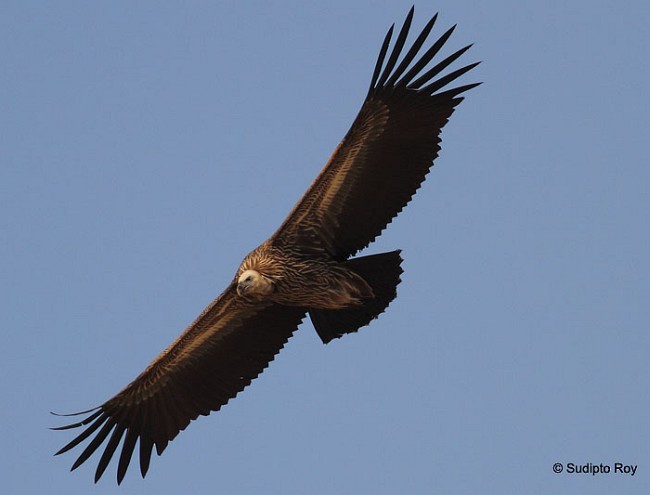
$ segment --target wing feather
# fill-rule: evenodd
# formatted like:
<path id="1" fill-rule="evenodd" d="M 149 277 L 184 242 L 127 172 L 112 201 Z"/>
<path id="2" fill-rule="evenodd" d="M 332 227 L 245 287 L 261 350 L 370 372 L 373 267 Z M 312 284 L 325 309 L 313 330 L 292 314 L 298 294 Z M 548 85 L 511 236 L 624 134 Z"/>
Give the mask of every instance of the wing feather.
<path id="1" fill-rule="evenodd" d="M 411 81 L 415 77 L 422 71 L 437 54 L 451 36 L 456 28 L 456 24 L 445 32 L 420 58 L 401 78 L 395 85 L 398 87 L 403 88 L 413 85 Z"/>
<path id="2" fill-rule="evenodd" d="M 394 28 L 394 23 L 389 29 L 386 34 L 382 44 L 374 70 L 369 90 L 370 92 L 374 88 L 380 75 L 384 60 L 389 47 L 393 32 Z"/>
<path id="3" fill-rule="evenodd" d="M 389 54 L 393 26 L 384 39 L 373 75 L 369 92 L 355 121 L 318 176 L 270 241 L 275 246 L 299 249 L 312 253 L 320 252 L 337 260 L 346 259 L 371 243 L 410 200 L 424 180 L 439 152 L 441 130 L 462 98 L 457 96 L 479 84 L 470 84 L 438 92 L 447 85 L 475 67 L 476 62 L 442 76 L 443 71 L 469 49 L 471 45 L 458 50 L 427 70 L 428 65 L 449 39 L 455 27 L 450 28 L 417 59 L 434 25 L 437 15 L 429 20 L 399 63 L 399 57 L 405 45 L 413 15 L 411 8 Z"/>
<path id="4" fill-rule="evenodd" d="M 125 476 L 133 454 L 138 437 L 137 430 L 141 427 L 136 421 L 135 426 L 127 429 L 126 435 L 119 459 L 118 464 L 117 479 L 122 480 Z"/>
<path id="5" fill-rule="evenodd" d="M 118 484 L 123 480 L 139 439 L 140 445 L 140 467 L 143 478 L 148 470 L 154 445 L 159 456 L 171 440 L 195 418 L 219 409 L 242 390 L 267 367 L 295 330 L 304 316 L 304 310 L 267 303 L 250 302 L 236 296 L 234 281 L 200 316 L 127 387 L 96 410 L 86 411 L 91 414 L 87 419 L 55 429 L 86 428 L 55 455 L 61 454 L 75 447 L 85 440 L 92 438 L 71 468 L 75 469 L 87 460 L 106 442 L 95 473 L 95 481 L 100 479 L 123 438 L 117 471 Z"/>
<path id="6" fill-rule="evenodd" d="M 387 86 L 393 86 L 398 78 L 410 64 L 413 60 L 426 40 L 432 29 L 437 19 L 438 14 L 435 14 L 424 27 L 420 34 L 407 53 L 397 69 L 386 83 Z M 423 57 L 424 62 L 423 67 L 428 61 Z"/>
<path id="7" fill-rule="evenodd" d="M 382 75 L 377 83 L 380 87 L 385 85 L 387 79 L 393 70 L 405 43 L 412 22 L 414 11 L 414 6 L 412 6 L 399 33 L 392 51 L 385 68 L 384 69 Z"/>

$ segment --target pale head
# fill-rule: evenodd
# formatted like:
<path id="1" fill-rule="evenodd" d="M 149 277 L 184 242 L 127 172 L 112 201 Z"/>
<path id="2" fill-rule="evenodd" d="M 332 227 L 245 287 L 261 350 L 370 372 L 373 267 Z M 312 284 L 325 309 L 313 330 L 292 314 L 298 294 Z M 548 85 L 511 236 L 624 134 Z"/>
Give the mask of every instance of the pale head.
<path id="1" fill-rule="evenodd" d="M 240 296 L 259 298 L 268 295 L 274 291 L 273 282 L 256 270 L 251 269 L 247 269 L 239 277 L 237 285 L 237 291 Z"/>

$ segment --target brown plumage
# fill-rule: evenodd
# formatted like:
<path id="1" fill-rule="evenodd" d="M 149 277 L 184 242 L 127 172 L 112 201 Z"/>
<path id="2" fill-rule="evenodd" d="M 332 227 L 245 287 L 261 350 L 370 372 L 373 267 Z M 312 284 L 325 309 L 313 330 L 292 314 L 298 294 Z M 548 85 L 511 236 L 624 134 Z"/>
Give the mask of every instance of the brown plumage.
<path id="1" fill-rule="evenodd" d="M 441 73 L 470 47 L 459 50 L 427 70 L 427 66 L 452 34 L 452 27 L 417 58 L 436 20 L 434 15 L 399 62 L 413 16 L 412 8 L 387 59 L 393 26 L 384 40 L 366 99 L 350 130 L 306 193 L 273 236 L 245 258 L 230 285 L 202 314 L 125 389 L 97 408 L 80 414 L 90 414 L 80 422 L 54 429 L 86 428 L 56 454 L 64 453 L 87 439 L 91 440 L 71 468 L 81 465 L 106 441 L 94 478 L 98 481 L 123 438 L 117 469 L 117 481 L 121 483 L 138 442 L 141 475 L 146 475 L 154 445 L 159 456 L 171 440 L 195 418 L 218 410 L 257 377 L 279 352 L 308 312 L 321 339 L 326 343 L 371 322 L 394 300 L 401 272 L 399 251 L 349 259 L 375 239 L 416 193 L 439 151 L 440 131 L 462 98 L 458 95 L 478 85 L 470 84 L 442 91 L 445 86 L 477 65 L 471 64 L 439 77 Z"/>

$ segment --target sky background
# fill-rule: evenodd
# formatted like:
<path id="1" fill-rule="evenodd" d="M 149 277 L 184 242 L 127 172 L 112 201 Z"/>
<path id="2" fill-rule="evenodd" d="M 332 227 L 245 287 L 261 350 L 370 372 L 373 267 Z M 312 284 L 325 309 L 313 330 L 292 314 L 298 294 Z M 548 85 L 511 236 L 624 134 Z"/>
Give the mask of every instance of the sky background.
<path id="1" fill-rule="evenodd" d="M 633 494 L 650 493 L 650 308 L 649 34 L 650 4 L 646 1 L 544 1 L 418 1 L 414 25 L 417 31 L 438 10 L 437 36 L 458 22 L 445 54 L 474 41 L 463 61 L 484 61 L 461 82 L 485 81 L 469 93 L 444 130 L 441 156 L 414 200 L 366 254 L 402 248 L 405 270 L 397 299 L 379 319 L 359 332 L 324 347 L 307 320 L 265 373 L 220 412 L 192 423 L 153 463 L 145 481 L 133 464 L 119 493 L 451 494 L 476 493 Z M 228 284 L 242 258 L 274 231 L 323 165 L 352 122 L 364 98 L 383 36 L 392 22 L 402 23 L 411 3 L 398 1 L 310 2 L 35 2 L 20 0 L 0 4 L 0 314 L 1 330 L 0 477 L 3 494 L 116 493 L 114 462 L 95 488 L 92 481 L 98 455 L 72 474 L 67 471 L 81 450 L 52 457 L 74 434 L 46 429 L 66 423 L 48 412 L 73 412 L 101 404 L 134 378 Z M 638 464 L 636 475 L 553 474 L 555 463 Z"/>

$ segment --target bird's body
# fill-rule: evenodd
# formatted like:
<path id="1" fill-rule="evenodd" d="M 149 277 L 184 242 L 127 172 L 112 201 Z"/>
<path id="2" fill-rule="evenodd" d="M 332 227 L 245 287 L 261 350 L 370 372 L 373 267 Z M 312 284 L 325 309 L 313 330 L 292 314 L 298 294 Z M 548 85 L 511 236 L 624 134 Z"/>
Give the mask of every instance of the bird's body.
<path id="1" fill-rule="evenodd" d="M 439 75 L 470 47 L 460 49 L 428 69 L 428 65 L 451 36 L 452 27 L 420 54 L 437 18 L 433 16 L 403 56 L 401 56 L 414 14 L 412 8 L 389 54 L 392 26 L 382 45 L 367 96 L 354 123 L 325 166 L 277 231 L 244 259 L 228 287 L 198 318 L 129 385 L 98 408 L 78 414 L 90 414 L 80 421 L 57 429 L 84 427 L 83 431 L 56 454 L 60 454 L 90 440 L 72 467 L 80 466 L 106 441 L 95 475 L 95 482 L 101 477 L 121 442 L 117 473 L 118 483 L 122 481 L 138 443 L 141 475 L 147 473 L 154 446 L 159 456 L 171 440 L 194 419 L 223 407 L 267 367 L 307 314 L 324 343 L 355 331 L 378 317 L 395 297 L 402 271 L 400 251 L 354 257 L 380 234 L 417 191 L 439 153 L 440 131 L 463 98 L 458 95 L 478 85 L 470 84 L 440 91 L 444 87 L 476 66 L 476 62 L 443 75 Z"/>
<path id="2" fill-rule="evenodd" d="M 242 263 L 237 273 L 239 295 L 255 300 L 267 300 L 281 305 L 317 309 L 341 309 L 361 304 L 363 298 L 373 298 L 373 290 L 364 279 L 341 263 L 326 257 L 316 257 L 289 250 L 276 248 L 266 242 L 249 254 Z M 246 284 L 250 280 L 254 280 L 257 284 Z"/>

